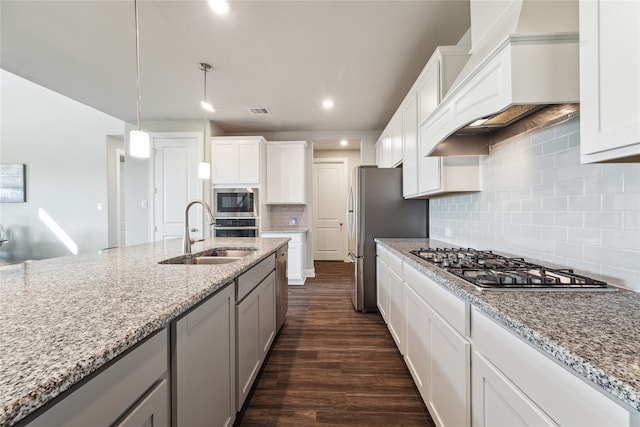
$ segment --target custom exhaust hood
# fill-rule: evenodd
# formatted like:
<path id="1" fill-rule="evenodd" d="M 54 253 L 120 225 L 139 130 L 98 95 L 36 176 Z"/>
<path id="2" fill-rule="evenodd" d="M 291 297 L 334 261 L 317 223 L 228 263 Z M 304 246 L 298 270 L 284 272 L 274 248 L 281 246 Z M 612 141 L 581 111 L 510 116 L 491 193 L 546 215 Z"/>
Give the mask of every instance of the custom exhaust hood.
<path id="1" fill-rule="evenodd" d="M 579 90 L 578 17 L 578 1 L 518 0 L 507 1 L 471 0 L 471 56 L 440 104 L 421 127 L 422 155 L 440 156 L 455 155 L 488 155 L 491 143 L 530 130 L 568 119 L 578 114 Z"/>

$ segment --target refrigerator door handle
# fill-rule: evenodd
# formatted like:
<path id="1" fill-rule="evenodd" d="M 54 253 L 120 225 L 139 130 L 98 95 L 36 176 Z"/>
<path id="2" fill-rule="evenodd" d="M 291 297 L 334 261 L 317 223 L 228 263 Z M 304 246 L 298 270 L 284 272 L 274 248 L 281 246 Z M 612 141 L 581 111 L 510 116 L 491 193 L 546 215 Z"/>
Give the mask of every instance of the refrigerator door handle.
<path id="1" fill-rule="evenodd" d="M 353 239 L 354 225 L 354 198 L 353 187 L 350 187 L 347 196 L 346 207 L 347 205 L 347 211 L 346 215 L 347 219 L 347 228 L 349 239 Z"/>

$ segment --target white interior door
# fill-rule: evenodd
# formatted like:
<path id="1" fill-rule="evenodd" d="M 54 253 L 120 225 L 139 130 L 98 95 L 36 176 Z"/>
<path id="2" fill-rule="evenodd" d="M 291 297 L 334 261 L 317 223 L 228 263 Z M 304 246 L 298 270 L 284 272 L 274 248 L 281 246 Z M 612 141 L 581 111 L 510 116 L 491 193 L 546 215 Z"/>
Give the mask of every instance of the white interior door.
<path id="1" fill-rule="evenodd" d="M 347 235 L 345 203 L 348 189 L 346 169 L 347 159 L 339 159 L 319 158 L 314 160 L 313 171 L 313 195 L 314 199 L 313 208 L 314 250 L 314 260 L 345 260 Z"/>
<path id="2" fill-rule="evenodd" d="M 192 200 L 202 198 L 202 186 L 198 179 L 197 174 L 198 153 L 202 153 L 202 135 L 198 133 L 177 134 L 173 133 L 159 134 L 152 135 L 154 152 L 154 193 L 153 197 L 154 207 L 154 240 L 159 241 L 174 238 L 182 238 L 184 233 L 184 211 L 188 203 Z M 194 206 L 190 212 L 189 224 L 192 231 L 191 236 L 196 239 L 203 235 L 202 207 Z"/>

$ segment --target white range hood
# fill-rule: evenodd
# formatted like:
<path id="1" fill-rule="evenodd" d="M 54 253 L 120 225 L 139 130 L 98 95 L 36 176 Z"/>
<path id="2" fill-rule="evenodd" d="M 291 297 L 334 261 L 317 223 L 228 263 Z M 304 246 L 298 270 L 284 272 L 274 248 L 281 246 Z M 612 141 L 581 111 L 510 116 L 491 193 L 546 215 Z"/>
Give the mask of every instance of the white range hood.
<path id="1" fill-rule="evenodd" d="M 557 121 L 577 114 L 579 97 L 578 8 L 578 1 L 520 0 L 511 1 L 471 0 L 471 57 L 438 107 L 421 127 L 422 155 L 442 156 L 449 155 L 487 155 L 496 129 L 511 125 L 521 118 L 544 109 L 532 123 L 526 124 L 525 129 L 544 126 L 548 120 Z M 545 109 L 550 105 L 557 105 L 552 109 Z"/>

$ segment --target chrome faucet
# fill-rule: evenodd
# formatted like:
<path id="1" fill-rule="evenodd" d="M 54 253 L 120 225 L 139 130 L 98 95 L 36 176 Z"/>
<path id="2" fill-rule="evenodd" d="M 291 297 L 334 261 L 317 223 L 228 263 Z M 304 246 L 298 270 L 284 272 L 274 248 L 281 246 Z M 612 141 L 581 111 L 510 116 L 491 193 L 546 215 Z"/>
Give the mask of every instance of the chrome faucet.
<path id="1" fill-rule="evenodd" d="M 209 218 L 210 224 L 212 226 L 215 222 L 214 216 L 209 205 L 205 201 L 197 199 L 192 201 L 186 206 L 185 211 L 185 227 L 183 241 L 183 254 L 191 254 L 191 245 L 196 242 L 203 241 L 204 239 L 195 240 L 191 239 L 190 235 L 189 222 L 189 208 L 195 204 L 201 204 L 205 210 Z"/>

